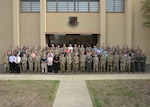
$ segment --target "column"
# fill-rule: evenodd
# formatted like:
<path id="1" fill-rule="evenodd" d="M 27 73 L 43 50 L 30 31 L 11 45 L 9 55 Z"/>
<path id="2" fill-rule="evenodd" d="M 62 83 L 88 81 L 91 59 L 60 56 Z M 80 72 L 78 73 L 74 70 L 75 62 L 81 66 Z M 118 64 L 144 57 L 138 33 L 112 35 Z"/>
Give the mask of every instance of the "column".
<path id="1" fill-rule="evenodd" d="M 100 0 L 100 45 L 102 46 L 104 43 L 106 46 L 106 0 Z"/>
<path id="2" fill-rule="evenodd" d="M 126 18 L 126 44 L 130 47 L 132 47 L 132 0 L 126 0 L 126 5 L 125 3 L 126 8 L 125 12 Z"/>
<path id="3" fill-rule="evenodd" d="M 40 46 L 43 47 L 46 45 L 46 38 L 45 34 L 46 30 L 46 0 L 40 0 Z"/>
<path id="4" fill-rule="evenodd" d="M 15 46 L 20 45 L 20 41 L 19 32 L 19 9 L 20 11 L 19 6 L 20 8 L 19 4 L 19 0 L 12 0 L 12 8 L 13 14 L 12 12 L 13 18 L 13 46 L 17 47 Z"/>

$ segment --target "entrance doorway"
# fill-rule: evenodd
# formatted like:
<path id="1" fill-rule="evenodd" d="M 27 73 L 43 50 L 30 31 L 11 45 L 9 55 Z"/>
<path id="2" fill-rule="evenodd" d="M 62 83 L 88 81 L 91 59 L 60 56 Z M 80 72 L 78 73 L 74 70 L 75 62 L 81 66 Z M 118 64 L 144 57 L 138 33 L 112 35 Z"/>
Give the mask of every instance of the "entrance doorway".
<path id="1" fill-rule="evenodd" d="M 84 44 L 82 45 L 87 46 L 89 44 L 92 46 L 96 44 L 97 43 L 98 43 L 97 37 L 98 39 L 98 34 L 46 34 L 46 43 L 50 46 L 52 44 L 58 45 L 58 44 L 62 46 L 62 44 L 64 44 L 65 42 L 66 45 L 71 44 L 76 44 L 74 43 L 79 44 Z"/>

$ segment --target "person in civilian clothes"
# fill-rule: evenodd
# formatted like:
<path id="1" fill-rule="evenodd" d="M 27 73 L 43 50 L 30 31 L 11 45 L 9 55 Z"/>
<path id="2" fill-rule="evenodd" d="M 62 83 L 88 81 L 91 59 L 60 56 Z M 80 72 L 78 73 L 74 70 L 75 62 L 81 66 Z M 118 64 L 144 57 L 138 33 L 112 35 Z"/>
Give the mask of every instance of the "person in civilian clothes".
<path id="1" fill-rule="evenodd" d="M 15 73 L 15 58 L 14 53 L 11 53 L 9 57 L 10 70 L 11 73 Z"/>
<path id="2" fill-rule="evenodd" d="M 53 61 L 53 56 L 52 55 L 48 55 L 47 60 L 48 73 L 52 73 L 52 69 Z"/>
<path id="3" fill-rule="evenodd" d="M 58 73 L 60 62 L 59 63 L 59 58 L 58 54 L 56 54 L 53 59 L 53 67 L 54 73 Z"/>
<path id="4" fill-rule="evenodd" d="M 21 62 L 21 58 L 18 53 L 15 58 L 15 69 L 16 73 L 20 73 Z"/>

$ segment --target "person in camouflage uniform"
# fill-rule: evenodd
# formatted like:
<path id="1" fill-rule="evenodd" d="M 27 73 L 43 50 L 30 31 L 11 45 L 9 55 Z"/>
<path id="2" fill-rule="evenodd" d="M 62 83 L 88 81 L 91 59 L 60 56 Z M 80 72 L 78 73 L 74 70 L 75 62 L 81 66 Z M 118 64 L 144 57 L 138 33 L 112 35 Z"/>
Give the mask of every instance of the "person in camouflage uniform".
<path id="1" fill-rule="evenodd" d="M 86 66 L 87 72 L 91 72 L 92 70 L 92 57 L 90 52 L 87 52 L 86 61 Z"/>
<path id="2" fill-rule="evenodd" d="M 113 70 L 113 56 L 110 51 L 107 58 L 107 71 L 111 70 L 110 71 L 112 72 Z"/>
<path id="3" fill-rule="evenodd" d="M 29 67 L 29 71 L 32 72 L 33 72 L 33 66 L 34 60 L 32 56 L 30 55 L 28 58 Z"/>
<path id="4" fill-rule="evenodd" d="M 79 64 L 79 58 L 78 53 L 77 51 L 74 55 L 73 60 L 73 70 L 74 72 L 78 72 Z"/>
<path id="5" fill-rule="evenodd" d="M 115 71 L 119 72 L 119 56 L 116 51 L 115 54 L 113 58 L 114 58 L 114 71 L 117 70 Z"/>
<path id="6" fill-rule="evenodd" d="M 101 72 L 105 72 L 106 68 L 106 59 L 103 53 L 102 56 L 100 58 L 100 66 Z"/>
<path id="7" fill-rule="evenodd" d="M 132 53 L 131 58 L 131 72 L 135 72 L 136 71 L 135 68 L 135 57 L 134 53 Z"/>
<path id="8" fill-rule="evenodd" d="M 85 62 L 86 56 L 84 55 L 84 51 L 82 51 L 80 55 L 80 71 L 83 72 L 85 71 Z"/>
<path id="9" fill-rule="evenodd" d="M 9 58 L 7 54 L 8 53 L 5 53 L 3 59 L 4 68 L 4 72 L 7 73 L 9 72 Z"/>
<path id="10" fill-rule="evenodd" d="M 131 58 L 129 54 L 127 54 L 126 61 L 126 68 L 125 68 L 127 72 L 130 72 L 131 70 Z"/>
<path id="11" fill-rule="evenodd" d="M 25 74 L 27 71 L 27 59 L 28 61 L 26 54 L 23 54 L 23 55 L 22 59 L 21 57 L 22 69 Z"/>
<path id="12" fill-rule="evenodd" d="M 99 59 L 96 53 L 93 58 L 93 70 L 94 72 L 98 72 L 99 68 L 98 70 L 99 64 Z"/>
<path id="13" fill-rule="evenodd" d="M 60 69 L 63 74 L 65 71 L 66 57 L 65 59 L 63 52 L 60 57 Z"/>
<path id="14" fill-rule="evenodd" d="M 72 64 L 72 60 L 71 53 L 68 53 L 66 56 L 67 68 L 68 73 L 70 71 L 71 71 Z"/>
<path id="15" fill-rule="evenodd" d="M 142 52 L 140 61 L 141 63 L 141 71 L 144 72 L 145 71 L 146 59 L 146 54 L 145 56 L 144 52 Z"/>
<path id="16" fill-rule="evenodd" d="M 126 60 L 126 56 L 125 58 L 124 54 L 123 52 L 120 56 L 120 69 L 121 71 L 125 71 Z"/>
<path id="17" fill-rule="evenodd" d="M 38 53 L 36 53 L 36 55 L 34 59 L 35 63 L 35 72 L 39 73 L 41 70 L 41 64 L 40 66 L 41 59 L 41 55 Z"/>

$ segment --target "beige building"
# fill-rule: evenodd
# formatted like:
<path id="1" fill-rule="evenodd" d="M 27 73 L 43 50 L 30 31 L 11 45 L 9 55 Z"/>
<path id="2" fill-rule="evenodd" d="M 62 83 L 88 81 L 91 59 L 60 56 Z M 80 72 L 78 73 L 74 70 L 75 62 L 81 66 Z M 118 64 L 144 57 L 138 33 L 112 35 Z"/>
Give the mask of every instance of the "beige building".
<path id="1" fill-rule="evenodd" d="M 70 43 L 89 44 L 87 43 L 94 44 L 99 43 L 100 45 L 104 44 L 106 45 L 113 46 L 117 44 L 121 46 L 126 45 L 130 47 L 135 47 L 139 45 L 141 49 L 145 51 L 149 58 L 150 48 L 150 30 L 145 28 L 144 28 L 142 24 L 144 20 L 142 17 L 142 11 L 140 11 L 141 5 L 141 0 L 0 0 L 0 50 L 1 58 L 4 53 L 12 46 L 14 47 L 19 46 L 28 45 L 32 46 L 35 45 L 44 47 L 46 43 L 50 44 L 53 43 L 57 44 Z"/>

